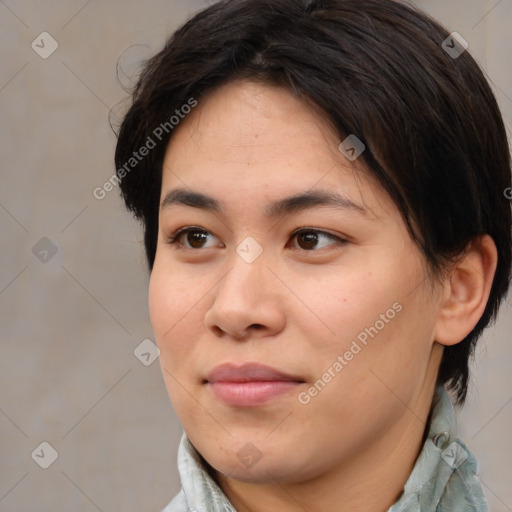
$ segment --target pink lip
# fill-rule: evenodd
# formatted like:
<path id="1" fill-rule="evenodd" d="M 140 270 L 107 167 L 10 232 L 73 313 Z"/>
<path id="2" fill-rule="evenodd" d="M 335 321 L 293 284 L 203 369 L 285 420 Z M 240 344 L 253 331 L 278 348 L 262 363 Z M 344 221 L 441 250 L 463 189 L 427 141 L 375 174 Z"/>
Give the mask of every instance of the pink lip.
<path id="1" fill-rule="evenodd" d="M 243 407 L 256 406 L 264 403 L 277 396 L 296 388 L 297 385 L 305 383 L 300 377 L 288 374 L 269 367 L 254 363 L 247 363 L 240 366 L 228 363 L 216 367 L 208 375 L 205 381 L 209 386 L 215 396 L 228 405 Z"/>

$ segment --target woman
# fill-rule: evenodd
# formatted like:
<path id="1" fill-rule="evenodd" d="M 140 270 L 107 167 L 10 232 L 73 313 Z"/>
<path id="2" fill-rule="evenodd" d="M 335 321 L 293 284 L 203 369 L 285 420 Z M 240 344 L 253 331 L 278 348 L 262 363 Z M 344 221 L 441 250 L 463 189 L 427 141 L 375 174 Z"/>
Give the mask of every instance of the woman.
<path id="1" fill-rule="evenodd" d="M 457 404 L 464 404 L 469 376 L 468 361 L 484 328 L 494 319 L 508 288 L 511 262 L 511 210 L 503 192 L 510 187 L 510 157 L 504 126 L 494 96 L 461 36 L 450 33 L 424 14 L 392 0 L 225 0 L 205 9 L 179 29 L 144 69 L 120 131 L 115 162 L 127 207 L 143 222 L 150 271 L 149 306 L 166 387 L 184 429 L 178 460 L 183 489 L 164 511 L 451 511 L 483 511 L 487 509 L 472 453 L 457 436 L 449 390 Z"/>

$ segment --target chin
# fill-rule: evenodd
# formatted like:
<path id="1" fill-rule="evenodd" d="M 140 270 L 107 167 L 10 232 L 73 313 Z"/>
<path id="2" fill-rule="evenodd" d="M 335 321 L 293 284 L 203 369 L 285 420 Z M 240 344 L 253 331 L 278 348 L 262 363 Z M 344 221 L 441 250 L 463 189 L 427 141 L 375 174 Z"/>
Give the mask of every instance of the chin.
<path id="1" fill-rule="evenodd" d="M 277 480 L 281 483 L 295 483 L 308 475 L 302 475 L 307 464 L 305 460 L 300 461 L 296 460 L 291 460 L 281 453 L 271 449 L 261 451 L 256 449 L 254 445 L 247 443 L 242 449 L 237 452 L 223 452 L 209 453 L 207 461 L 217 472 L 228 478 L 242 482 L 262 485 L 267 484 L 275 484 Z"/>

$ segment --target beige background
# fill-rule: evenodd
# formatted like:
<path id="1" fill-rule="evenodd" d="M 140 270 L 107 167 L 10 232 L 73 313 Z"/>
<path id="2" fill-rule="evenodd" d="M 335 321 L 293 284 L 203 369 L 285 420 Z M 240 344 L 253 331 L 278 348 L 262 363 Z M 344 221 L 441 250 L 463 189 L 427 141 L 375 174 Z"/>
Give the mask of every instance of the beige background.
<path id="1" fill-rule="evenodd" d="M 110 108 L 117 112 L 125 95 L 116 78 L 115 67 L 121 53 L 121 63 L 129 72 L 139 57 L 159 49 L 168 34 L 191 13 L 207 5 L 203 0 L 150 0 L 143 2 L 84 0 L 0 0 L 0 131 L 0 264 L 0 512 L 47 511 L 159 511 L 180 488 L 175 459 L 181 429 L 166 394 L 157 362 L 145 367 L 132 353 L 142 340 L 153 337 L 147 311 L 147 275 L 138 224 L 125 212 L 116 188 L 100 202 L 91 193 L 112 175 L 115 138 L 107 122 Z M 512 384 L 510 380 L 512 312 L 508 304 L 495 327 L 488 330 L 479 354 L 467 407 L 460 413 L 462 436 L 480 460 L 481 474 L 493 512 L 512 510 L 510 478 L 512 406 Z M 512 93 L 511 52 L 512 0 L 436 0 L 416 2 L 469 42 L 469 48 L 490 76 L 508 125 L 512 124 Z M 42 59 L 30 46 L 42 31 L 50 33 L 60 46 L 48 59 Z M 33 460 L 48 461 L 50 450 L 38 447 L 43 440 L 50 443 L 60 456 L 46 471 Z M 58 251 L 46 262 L 40 260 L 51 246 L 41 238 L 47 237 Z"/>

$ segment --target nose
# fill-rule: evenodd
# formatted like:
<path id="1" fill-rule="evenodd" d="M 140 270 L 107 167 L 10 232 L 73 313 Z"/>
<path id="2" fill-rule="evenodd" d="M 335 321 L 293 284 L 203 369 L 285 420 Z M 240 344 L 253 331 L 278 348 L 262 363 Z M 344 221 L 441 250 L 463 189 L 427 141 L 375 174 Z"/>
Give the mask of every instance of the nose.
<path id="1" fill-rule="evenodd" d="M 213 302 L 205 314 L 204 323 L 207 329 L 211 331 L 216 337 L 229 337 L 239 340 L 250 338 L 271 336 L 277 334 L 284 328 L 286 321 L 281 294 L 282 290 L 279 281 L 268 267 L 265 259 L 261 257 L 252 263 L 248 263 L 235 253 L 229 270 L 214 289 L 214 295 Z"/>

